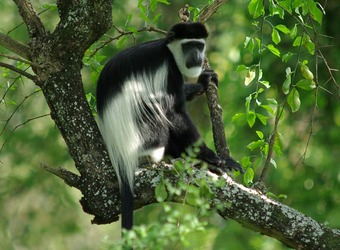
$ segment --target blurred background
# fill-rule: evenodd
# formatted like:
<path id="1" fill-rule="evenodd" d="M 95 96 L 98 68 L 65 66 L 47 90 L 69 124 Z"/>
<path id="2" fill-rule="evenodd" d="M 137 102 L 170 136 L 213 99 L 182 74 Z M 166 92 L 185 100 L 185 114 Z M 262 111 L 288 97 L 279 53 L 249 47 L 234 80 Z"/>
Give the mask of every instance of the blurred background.
<path id="1" fill-rule="evenodd" d="M 78 202 L 81 197 L 80 191 L 69 187 L 61 180 L 40 168 L 41 163 L 77 172 L 63 140 L 48 114 L 49 110 L 42 95 L 32 82 L 1 67 L 0 84 L 0 248 L 5 250 L 20 249 L 52 250 L 57 249 L 108 249 L 111 243 L 120 238 L 120 222 L 109 225 L 91 225 L 91 217 L 83 212 Z M 316 97 L 315 92 L 300 91 L 301 105 L 299 112 L 292 113 L 288 106 L 279 125 L 282 155 L 275 157 L 277 168 L 272 167 L 266 180 L 268 191 L 277 197 L 285 197 L 281 202 L 333 228 L 340 228 L 340 170 L 337 158 L 340 152 L 340 118 L 339 87 L 329 81 L 330 76 L 324 64 L 318 60 L 318 75 L 320 87 Z M 210 34 L 207 53 L 211 66 L 220 75 L 219 94 L 223 109 L 228 142 L 233 158 L 240 160 L 244 157 L 257 158 L 262 153 L 248 149 L 248 144 L 259 139 L 255 131 L 261 130 L 267 140 L 273 128 L 274 118 L 268 120 L 265 126 L 258 119 L 251 129 L 245 120 L 231 121 L 236 114 L 245 113 L 245 99 L 258 88 L 256 84 L 244 85 L 244 74 L 236 70 L 238 65 L 252 65 L 258 63 L 259 57 L 243 47 L 246 37 L 259 37 L 255 22 L 248 12 L 248 1 L 229 1 L 206 23 Z M 244 228 L 234 221 L 226 221 L 217 215 L 210 218 L 207 230 L 191 235 L 191 249 L 287 249 L 280 242 Z M 162 37 L 161 33 L 143 32 L 114 41 L 92 56 L 93 52 L 106 40 L 117 35 L 117 31 L 113 28 L 101 40 L 88 51 L 84 59 L 83 82 L 90 104 L 94 107 L 96 80 L 103 64 L 118 51 L 133 44 Z M 331 68 L 340 69 L 340 22 L 339 18 L 340 4 L 335 1 L 328 1 L 322 25 L 316 27 L 318 33 L 323 35 L 318 38 L 323 54 Z M 281 87 L 285 79 L 285 70 L 287 66 L 294 68 L 294 60 L 286 63 L 271 53 L 264 53 L 260 59 L 264 79 L 270 82 L 271 88 L 266 93 L 266 98 L 273 98 L 282 103 L 284 99 Z M 14 3 L 10 1 L 0 1 L 0 13 L 2 20 L 0 26 L 1 32 L 24 43 L 28 40 L 26 29 Z M 138 1 L 128 0 L 115 0 L 113 6 L 113 24 L 118 28 L 143 27 L 145 21 L 139 17 Z M 213 148 L 209 114 L 204 95 L 188 105 L 189 110 L 207 144 Z M 165 30 L 178 21 L 177 12 L 184 5 L 179 1 L 170 1 L 171 5 L 158 5 L 155 13 L 160 14 L 157 24 L 158 28 Z M 54 1 L 33 1 L 44 24 L 52 32 L 59 19 Z M 146 223 L 157 220 L 162 215 L 157 204 L 136 211 L 137 223 Z M 270 20 L 276 25 L 283 24 L 291 28 L 296 23 L 290 18 Z M 279 49 L 290 52 L 292 41 L 283 35 Z M 262 30 L 263 41 L 271 39 L 271 26 L 265 22 Z M 255 173 L 254 182 L 259 178 L 264 162 L 260 162 L 254 169 Z M 28 65 L 1 58 L 6 62 L 29 71 Z M 187 1 L 190 5 L 202 9 L 207 1 Z M 308 65 L 312 70 L 315 57 L 310 56 Z M 310 139 L 304 161 L 300 160 Z M 0 47 L 0 56 L 9 52 Z M 239 182 L 243 184 L 243 176 L 235 176 Z M 335 72 L 336 82 L 340 82 L 339 74 Z M 170 249 L 184 249 L 179 244 Z M 190 208 L 182 208 L 185 212 L 190 212 Z M 310 137 L 313 119 L 312 137 Z"/>

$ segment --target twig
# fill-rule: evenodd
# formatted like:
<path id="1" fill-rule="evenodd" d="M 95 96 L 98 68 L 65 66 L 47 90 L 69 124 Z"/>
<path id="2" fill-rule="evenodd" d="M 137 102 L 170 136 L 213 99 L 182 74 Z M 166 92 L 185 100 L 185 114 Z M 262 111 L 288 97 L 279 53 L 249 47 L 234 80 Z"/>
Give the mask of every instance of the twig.
<path id="1" fill-rule="evenodd" d="M 216 0 L 209 5 L 205 7 L 202 11 L 199 16 L 198 21 L 203 23 L 207 21 L 212 15 L 216 13 L 219 8 L 224 4 L 228 2 L 228 0 Z"/>
<path id="2" fill-rule="evenodd" d="M 9 140 L 12 135 L 16 130 L 17 129 L 22 126 L 26 124 L 31 121 L 41 118 L 51 115 L 49 114 L 43 114 L 45 115 L 41 115 L 31 118 L 20 124 L 15 126 L 12 130 L 9 135 L 1 146 L 0 151 L 1 153 L 5 145 Z"/>
<path id="3" fill-rule="evenodd" d="M 268 173 L 269 168 L 271 159 L 272 159 L 272 155 L 274 150 L 274 146 L 277 135 L 277 130 L 279 121 L 283 112 L 284 107 L 283 105 L 281 109 L 280 106 L 278 106 L 274 124 L 274 127 L 269 141 L 269 145 L 268 152 L 265 164 L 262 171 L 259 179 L 258 182 L 263 183 Z"/>
<path id="4" fill-rule="evenodd" d="M 132 35 L 136 33 L 145 32 L 157 32 L 162 34 L 166 34 L 166 31 L 159 29 L 153 26 L 148 26 L 141 28 L 136 31 L 125 31 L 113 25 L 114 29 L 120 34 L 116 36 L 108 39 L 109 40 L 104 41 L 102 45 L 96 48 L 89 56 L 89 57 L 93 57 L 97 52 L 106 46 L 110 43 L 115 40 L 119 40 L 122 37 L 128 35 Z"/>
<path id="5" fill-rule="evenodd" d="M 38 82 L 38 78 L 34 75 L 32 75 L 24 71 L 6 63 L 0 62 L 0 67 L 8 68 L 9 69 L 17 73 L 26 77 L 36 83 Z"/>
<path id="6" fill-rule="evenodd" d="M 0 132 L 0 136 L 2 135 L 10 121 L 16 112 L 21 106 L 25 101 L 34 95 L 40 92 L 41 90 L 39 89 L 24 97 L 23 99 L 17 106 L 13 111 L 12 113 L 7 119 L 4 126 Z"/>
<path id="7" fill-rule="evenodd" d="M 41 67 L 40 66 L 36 64 L 33 63 L 33 62 L 17 57 L 8 55 L 1 53 L 0 52 L 0 56 L 13 60 L 25 63 L 26 64 L 33 66 L 37 68 Z"/>

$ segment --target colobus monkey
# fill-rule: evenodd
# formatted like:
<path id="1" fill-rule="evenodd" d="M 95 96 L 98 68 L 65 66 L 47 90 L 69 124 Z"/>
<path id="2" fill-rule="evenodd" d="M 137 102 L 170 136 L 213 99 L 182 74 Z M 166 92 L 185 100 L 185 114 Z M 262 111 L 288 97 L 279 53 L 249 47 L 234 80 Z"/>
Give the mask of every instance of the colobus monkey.
<path id="1" fill-rule="evenodd" d="M 179 23 L 172 27 L 165 38 L 144 43 L 127 49 L 117 54 L 106 64 L 99 77 L 97 88 L 97 109 L 99 116 L 99 126 L 108 150 L 109 156 L 117 174 L 120 186 L 122 201 L 122 228 L 131 229 L 133 222 L 133 191 L 135 171 L 139 164 L 139 159 L 146 156 L 156 163 L 166 155 L 178 158 L 185 149 L 199 140 L 200 135 L 186 111 L 185 102 L 204 92 L 211 78 L 217 83 L 217 75 L 212 71 L 206 71 L 202 73 L 202 68 L 205 52 L 208 33 L 204 25 L 200 23 Z M 199 146 L 198 158 L 218 167 L 242 171 L 241 167 L 232 159 L 221 159 L 202 142 Z M 184 84 L 183 76 L 192 78 L 198 77 L 198 84 Z"/>

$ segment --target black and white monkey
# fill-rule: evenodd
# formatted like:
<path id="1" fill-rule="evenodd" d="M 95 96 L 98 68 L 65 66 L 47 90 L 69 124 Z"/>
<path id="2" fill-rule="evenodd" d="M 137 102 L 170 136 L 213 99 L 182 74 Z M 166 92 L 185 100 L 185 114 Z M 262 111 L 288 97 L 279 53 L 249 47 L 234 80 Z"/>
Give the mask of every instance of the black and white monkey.
<path id="1" fill-rule="evenodd" d="M 206 89 L 211 78 L 217 85 L 217 75 L 212 71 L 202 71 L 208 33 L 204 25 L 200 23 L 179 23 L 172 27 L 165 38 L 140 44 L 122 51 L 112 58 L 105 66 L 100 75 L 97 87 L 97 109 L 99 116 L 99 126 L 107 147 L 110 158 L 117 174 L 120 185 L 122 201 L 122 227 L 129 230 L 133 224 L 133 191 L 135 171 L 139 164 L 139 159 L 146 156 L 155 162 L 160 161 L 165 154 L 175 158 L 180 156 L 189 146 L 200 140 L 200 134 L 187 113 L 185 102 L 203 93 Z M 242 172 L 242 168 L 232 159 L 221 159 L 202 142 L 199 146 L 198 158 L 223 169 L 234 169 Z M 185 84 L 183 77 L 198 78 L 198 84 Z"/>

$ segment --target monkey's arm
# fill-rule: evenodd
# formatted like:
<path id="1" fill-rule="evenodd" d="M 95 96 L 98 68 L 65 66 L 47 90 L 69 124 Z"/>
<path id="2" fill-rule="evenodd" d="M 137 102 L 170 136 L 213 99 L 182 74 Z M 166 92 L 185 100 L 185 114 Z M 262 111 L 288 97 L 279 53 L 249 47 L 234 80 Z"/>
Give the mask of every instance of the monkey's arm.
<path id="1" fill-rule="evenodd" d="M 200 75 L 196 84 L 190 83 L 185 83 L 184 86 L 184 90 L 187 102 L 188 101 L 190 101 L 194 99 L 203 94 L 206 90 L 210 81 L 212 81 L 217 87 L 218 85 L 218 77 L 216 73 L 212 70 L 205 70 Z"/>

